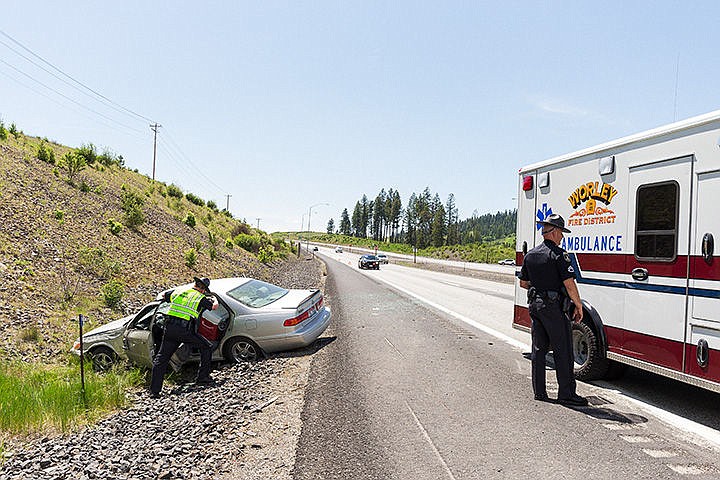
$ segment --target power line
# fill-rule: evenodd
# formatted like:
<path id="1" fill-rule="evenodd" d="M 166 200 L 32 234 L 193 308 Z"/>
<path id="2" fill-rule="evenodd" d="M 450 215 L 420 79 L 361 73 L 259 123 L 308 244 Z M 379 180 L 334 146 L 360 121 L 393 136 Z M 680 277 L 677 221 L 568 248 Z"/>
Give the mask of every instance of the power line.
<path id="1" fill-rule="evenodd" d="M 206 175 L 203 170 L 198 167 L 185 155 L 177 144 L 165 129 L 166 135 L 165 135 L 171 143 L 185 160 L 196 170 L 193 172 L 197 174 L 206 180 L 212 185 L 219 191 L 226 190 L 221 187 Z"/>
<path id="2" fill-rule="evenodd" d="M 41 96 L 64 108 L 68 108 L 91 121 L 98 122 L 112 129 L 117 129 L 117 127 L 96 118 L 91 117 L 81 110 L 75 108 L 71 105 L 65 104 L 30 85 L 24 83 L 7 73 L 0 70 L 0 74 L 1 74 L 23 87 L 28 89 Z M 147 138 L 132 133 L 123 131 L 124 134 L 140 139 L 144 140 Z M 130 129 L 134 132 L 144 133 L 138 130 Z"/>
<path id="3" fill-rule="evenodd" d="M 4 60 L 0 59 L 0 63 L 4 64 L 17 72 L 60 96 L 82 108 L 83 108 L 95 114 L 108 120 L 138 133 L 143 133 L 143 132 L 116 120 L 104 114 L 82 104 L 64 94 L 40 81 L 34 78 L 30 75 L 17 68 Z"/>
<path id="4" fill-rule="evenodd" d="M 121 109 L 125 112 L 144 120 L 155 124 L 156 122 L 117 103 L 74 78 L 20 43 L 1 29 L 0 33 L 15 44 L 58 72 L 64 76 L 112 105 Z M 8 45 L 3 42 L 4 45 Z"/>

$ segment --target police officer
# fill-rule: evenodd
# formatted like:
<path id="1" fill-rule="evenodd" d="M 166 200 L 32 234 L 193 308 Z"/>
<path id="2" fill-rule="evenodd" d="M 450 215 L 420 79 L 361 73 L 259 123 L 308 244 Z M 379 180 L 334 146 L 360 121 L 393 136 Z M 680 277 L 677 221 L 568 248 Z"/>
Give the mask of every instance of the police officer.
<path id="1" fill-rule="evenodd" d="M 213 380 L 210 375 L 212 350 L 212 344 L 206 339 L 196 333 L 196 322 L 203 310 L 215 310 L 218 306 L 217 300 L 209 296 L 210 279 L 206 278 L 201 278 L 194 277 L 194 288 L 179 291 L 175 290 L 166 292 L 165 300 L 171 303 L 165 322 L 165 331 L 159 351 L 153 359 L 150 392 L 151 397 L 158 398 L 161 390 L 168 362 L 181 343 L 198 346 L 200 350 L 200 363 L 196 384 L 212 384 Z"/>
<path id="2" fill-rule="evenodd" d="M 519 278 L 521 287 L 529 290 L 528 295 L 529 310 L 532 321 L 532 383 L 535 400 L 548 401 L 545 372 L 547 352 L 552 348 L 558 385 L 558 403 L 574 406 L 588 406 L 587 400 L 576 393 L 576 384 L 573 371 L 574 364 L 570 321 L 562 311 L 562 303 L 566 293 L 574 305 L 573 320 L 580 323 L 583 316 L 582 304 L 575 281 L 575 273 L 567 253 L 559 246 L 565 233 L 570 233 L 561 215 L 551 214 L 541 223 L 544 242 L 532 249 L 525 255 Z"/>

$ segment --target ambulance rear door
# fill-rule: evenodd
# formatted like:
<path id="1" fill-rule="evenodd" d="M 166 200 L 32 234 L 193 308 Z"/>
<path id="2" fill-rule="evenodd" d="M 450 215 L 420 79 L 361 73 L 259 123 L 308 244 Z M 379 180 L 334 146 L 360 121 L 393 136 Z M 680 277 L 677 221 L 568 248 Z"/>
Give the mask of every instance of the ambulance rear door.
<path id="1" fill-rule="evenodd" d="M 625 287 L 627 291 L 624 309 L 624 319 L 625 329 L 622 348 L 624 354 L 654 364 L 680 371 L 683 369 L 684 344 L 687 316 L 688 261 L 691 209 L 692 176 L 694 160 L 692 155 L 678 158 L 662 159 L 629 166 L 628 219 L 635 224 L 629 226 L 628 247 L 633 254 L 626 257 Z"/>

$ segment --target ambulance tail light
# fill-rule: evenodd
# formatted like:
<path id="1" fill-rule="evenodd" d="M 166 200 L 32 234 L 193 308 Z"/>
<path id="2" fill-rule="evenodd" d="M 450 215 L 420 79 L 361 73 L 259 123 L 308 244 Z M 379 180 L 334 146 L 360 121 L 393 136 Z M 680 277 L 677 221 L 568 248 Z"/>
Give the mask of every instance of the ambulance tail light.
<path id="1" fill-rule="evenodd" d="M 528 191 L 532 190 L 533 186 L 533 176 L 531 175 L 530 175 L 523 176 L 523 180 L 522 185 L 523 191 Z"/>

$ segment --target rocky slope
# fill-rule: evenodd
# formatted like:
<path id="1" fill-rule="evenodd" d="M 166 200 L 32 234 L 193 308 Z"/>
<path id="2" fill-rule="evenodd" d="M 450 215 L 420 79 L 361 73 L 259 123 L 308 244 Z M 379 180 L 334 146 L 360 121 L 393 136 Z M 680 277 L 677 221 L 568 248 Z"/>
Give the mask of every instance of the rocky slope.
<path id="1" fill-rule="evenodd" d="M 52 362 L 65 353 L 76 336 L 76 326 L 68 320 L 83 312 L 88 318 L 90 328 L 120 317 L 150 300 L 161 289 L 190 281 L 193 276 L 248 276 L 273 281 L 274 264 L 265 265 L 240 247 L 228 248 L 225 241 L 238 233 L 255 233 L 245 224 L 215 210 L 169 195 L 166 185 L 118 166 L 102 166 L 97 162 L 80 171 L 71 182 L 64 168 L 36 159 L 40 139 L 21 135 L 0 142 L 0 324 L 0 357 L 33 362 Z M 117 234 L 110 233 L 109 220 L 124 222 L 123 198 L 129 191 L 142 198 L 145 221 L 135 229 L 125 227 Z M 122 302 L 112 310 L 104 305 L 102 288 L 113 280 L 123 285 Z M 191 248 L 197 252 L 197 263 L 191 267 L 186 266 L 185 255 Z M 45 146 L 54 150 L 57 159 L 70 149 L 45 141 Z M 189 212 L 197 219 L 195 228 L 183 222 Z M 211 240 L 210 231 L 215 236 L 215 245 Z"/>
<path id="2" fill-rule="evenodd" d="M 0 480 L 131 479 L 263 479 L 290 480 L 296 447 L 301 428 L 300 416 L 313 353 L 324 344 L 322 336 L 315 344 L 305 349 L 273 355 L 256 363 L 236 365 L 217 364 L 213 373 L 218 385 L 210 387 L 197 387 L 190 383 L 197 366 L 189 365 L 183 371 L 183 379 L 174 385 L 166 383 L 162 398 L 152 400 L 143 388 L 129 393 L 130 407 L 115 413 L 97 424 L 64 435 L 25 439 L 15 438 L 5 442 L 4 462 L 0 467 Z M 276 282 L 294 288 L 323 288 L 323 265 L 316 260 L 301 258 L 275 265 L 273 278 Z"/>

